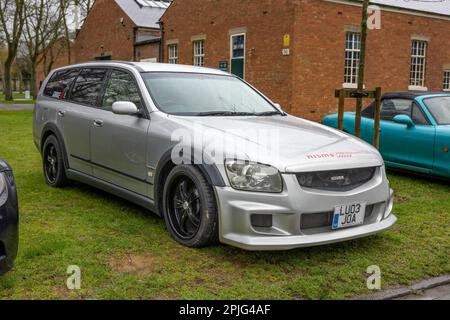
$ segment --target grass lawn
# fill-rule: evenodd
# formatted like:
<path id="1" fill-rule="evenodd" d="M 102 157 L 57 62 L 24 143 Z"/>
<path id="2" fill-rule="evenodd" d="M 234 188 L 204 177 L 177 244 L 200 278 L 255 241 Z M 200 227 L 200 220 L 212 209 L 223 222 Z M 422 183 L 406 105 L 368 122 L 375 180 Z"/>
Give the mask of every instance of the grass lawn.
<path id="1" fill-rule="evenodd" d="M 161 219 L 141 208 L 115 197 L 81 184 L 76 184 L 65 189 L 52 189 L 45 184 L 41 168 L 40 157 L 32 141 L 31 122 L 32 113 L 28 111 L 0 111 L 0 156 L 8 160 L 14 169 L 18 187 L 21 213 L 20 249 L 14 270 L 0 278 L 0 299 L 39 299 L 43 298 L 86 299 L 157 299 L 172 298 L 195 299 L 280 299 L 347 298 L 369 292 L 366 286 L 366 268 L 371 265 L 381 266 L 383 287 L 411 284 L 425 278 L 449 273 L 450 236 L 450 184 L 407 175 L 390 173 L 390 181 L 397 194 L 395 213 L 399 219 L 398 224 L 390 231 L 368 238 L 333 245 L 282 252 L 252 253 L 226 246 L 221 246 L 199 250 L 185 248 L 172 241 Z M 66 290 L 66 270 L 69 265 L 79 265 L 82 273 L 81 291 Z"/>
<path id="2" fill-rule="evenodd" d="M 0 92 L 0 104 L 34 104 L 34 100 L 33 99 L 29 100 L 19 100 L 9 101 L 5 101 L 5 98 L 4 93 Z M 25 95 L 17 92 L 14 92 L 13 95 L 13 99 L 24 99 L 25 97 Z"/>

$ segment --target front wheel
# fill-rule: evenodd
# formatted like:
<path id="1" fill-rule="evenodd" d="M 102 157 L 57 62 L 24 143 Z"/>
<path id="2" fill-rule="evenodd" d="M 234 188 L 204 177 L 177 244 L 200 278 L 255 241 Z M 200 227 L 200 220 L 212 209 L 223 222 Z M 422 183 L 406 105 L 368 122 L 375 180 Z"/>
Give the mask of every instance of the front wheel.
<path id="1" fill-rule="evenodd" d="M 173 238 L 178 242 L 188 247 L 199 248 L 213 245 L 218 243 L 218 214 L 217 207 L 212 187 L 207 181 L 199 169 L 193 166 L 182 165 L 176 167 L 170 172 L 165 184 L 163 196 L 163 212 L 166 225 Z"/>
<path id="2" fill-rule="evenodd" d="M 62 152 L 59 141 L 57 139 L 54 135 L 50 135 L 46 140 L 44 144 L 43 151 L 43 168 L 45 179 L 47 184 L 53 187 L 59 188 L 63 187 L 67 185 L 67 179 L 64 164 Z"/>

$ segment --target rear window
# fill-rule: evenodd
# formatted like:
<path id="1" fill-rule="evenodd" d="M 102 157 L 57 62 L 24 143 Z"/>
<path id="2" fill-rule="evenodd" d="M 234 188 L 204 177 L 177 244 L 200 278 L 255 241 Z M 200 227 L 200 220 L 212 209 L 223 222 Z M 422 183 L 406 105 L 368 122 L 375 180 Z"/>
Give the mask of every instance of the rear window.
<path id="1" fill-rule="evenodd" d="M 72 90 L 70 100 L 82 104 L 94 106 L 102 92 L 103 84 L 106 78 L 107 73 L 107 69 L 101 69 L 94 68 L 90 69 L 86 69 L 82 70 L 77 79 L 74 87 Z"/>
<path id="2" fill-rule="evenodd" d="M 68 99 L 68 94 L 72 84 L 76 79 L 80 70 L 72 69 L 70 70 L 66 70 L 57 72 L 51 77 L 46 86 L 44 90 L 44 95 L 62 100 Z"/>

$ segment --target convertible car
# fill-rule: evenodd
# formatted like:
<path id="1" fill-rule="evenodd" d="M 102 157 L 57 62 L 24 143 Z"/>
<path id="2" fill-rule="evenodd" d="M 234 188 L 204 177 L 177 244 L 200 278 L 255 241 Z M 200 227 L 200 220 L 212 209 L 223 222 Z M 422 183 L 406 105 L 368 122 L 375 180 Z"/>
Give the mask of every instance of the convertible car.
<path id="1" fill-rule="evenodd" d="M 450 179 L 450 93 L 398 92 L 385 94 L 382 99 L 382 104 L 380 128 L 380 151 L 388 167 L 408 170 Z M 375 106 L 371 104 L 362 112 L 361 139 L 373 144 L 374 116 Z M 344 131 L 354 135 L 355 119 L 355 112 L 349 112 L 344 114 Z M 335 114 L 327 116 L 323 119 L 323 124 L 337 129 L 338 116 Z"/>
<path id="2" fill-rule="evenodd" d="M 17 194 L 13 175 L 11 169 L 7 163 L 0 158 L 0 275 L 12 268 L 14 260 L 16 256 L 18 247 L 18 207 Z"/>

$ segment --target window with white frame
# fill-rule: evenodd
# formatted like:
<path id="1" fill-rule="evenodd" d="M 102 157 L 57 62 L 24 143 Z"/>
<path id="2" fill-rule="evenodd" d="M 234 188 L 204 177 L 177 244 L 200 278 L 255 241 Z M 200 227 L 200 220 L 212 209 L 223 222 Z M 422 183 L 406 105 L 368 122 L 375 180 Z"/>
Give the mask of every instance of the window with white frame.
<path id="1" fill-rule="evenodd" d="M 425 87 L 425 73 L 426 63 L 427 43 L 426 41 L 418 40 L 412 40 L 411 60 L 410 83 L 411 86 L 418 87 Z"/>
<path id="2" fill-rule="evenodd" d="M 204 64 L 204 40 L 197 40 L 199 41 L 194 41 L 194 61 L 193 61 L 195 66 L 203 66 Z"/>
<path id="3" fill-rule="evenodd" d="M 443 85 L 443 89 L 447 91 L 450 91 L 450 68 L 449 70 L 445 70 L 444 72 Z"/>
<path id="4" fill-rule="evenodd" d="M 177 64 L 178 62 L 178 48 L 177 44 L 172 44 L 168 46 L 168 55 L 169 53 L 168 60 L 169 64 Z"/>
<path id="5" fill-rule="evenodd" d="M 347 32 L 346 36 L 345 59 L 344 84 L 357 84 L 358 79 L 359 65 L 360 58 L 361 52 L 361 34 L 354 32 Z"/>

